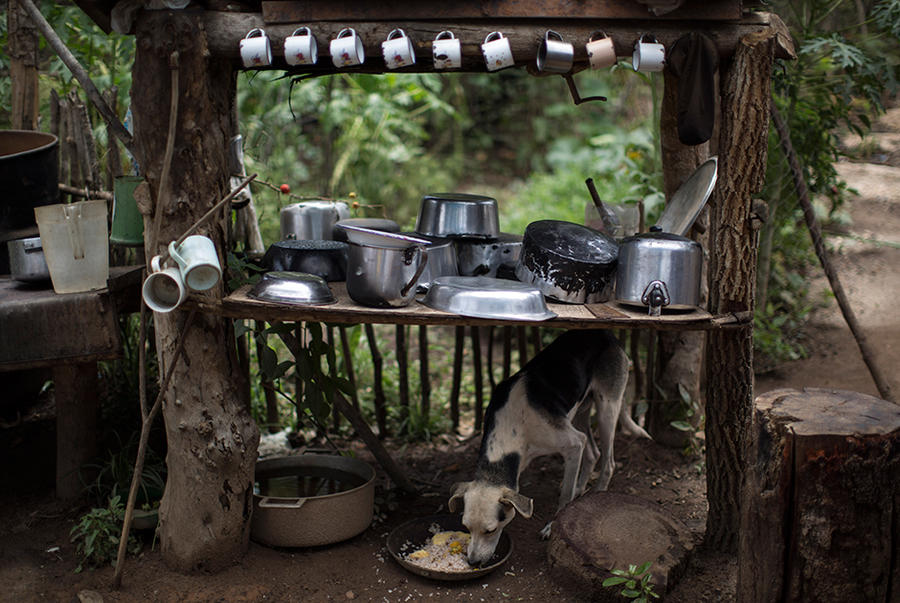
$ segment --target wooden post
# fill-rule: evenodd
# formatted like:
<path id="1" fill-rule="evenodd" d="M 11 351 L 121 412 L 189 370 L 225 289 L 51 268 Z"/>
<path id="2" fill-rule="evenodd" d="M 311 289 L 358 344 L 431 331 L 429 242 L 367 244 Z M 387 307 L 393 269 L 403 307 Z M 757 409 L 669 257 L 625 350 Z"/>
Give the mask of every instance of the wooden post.
<path id="1" fill-rule="evenodd" d="M 757 397 L 753 417 L 749 467 L 742 502 L 737 594 L 738 603 L 838 601 L 900 601 L 900 567 L 897 563 L 900 539 L 897 514 L 900 497 L 900 406 L 861 393 L 813 388 L 802 390 L 776 390 Z"/>
<path id="2" fill-rule="evenodd" d="M 183 361 L 174 366 L 174 377 L 163 406 L 168 449 L 168 478 L 160 510 L 160 549 L 166 564 L 179 571 L 216 571 L 240 561 L 249 543 L 250 513 L 259 432 L 242 396 L 242 377 L 235 349 L 232 321 L 210 314 L 200 314 L 186 339 Z M 145 222 L 159 216 L 159 234 L 155 247 L 150 240 L 153 229 L 145 229 L 145 242 L 148 258 L 161 252 L 231 189 L 227 161 L 228 134 L 236 130 L 231 109 L 237 94 L 233 63 L 209 58 L 206 35 L 192 16 L 181 12 L 153 11 L 143 14 L 136 26 L 136 53 L 132 75 L 134 89 L 145 91 L 131 99 L 134 122 L 134 152 L 151 187 L 154 216 L 145 216 Z M 154 316 L 159 363 L 162 368 L 170 365 L 186 314 L 178 311 Z M 211 237 L 224 260 L 227 223 L 223 216 L 201 228 L 201 233 Z M 167 106 L 177 108 L 173 144 L 173 160 L 167 187 L 162 184 L 171 111 L 159 110 Z M 224 287 L 221 283 L 206 293 L 216 299 L 223 297 Z M 173 92 L 172 81 L 180 84 Z"/>
<path id="3" fill-rule="evenodd" d="M 420 325 L 418 333 L 419 345 L 420 386 L 421 398 L 420 405 L 422 418 L 427 426 L 430 413 L 430 404 L 431 388 L 429 370 L 428 347 L 428 330 L 426 325 Z"/>
<path id="4" fill-rule="evenodd" d="M 405 326 L 399 324 L 395 326 L 395 347 L 398 366 L 398 399 L 404 418 L 408 419 L 410 412 L 409 385 L 408 372 L 408 357 L 406 341 L 406 331 Z"/>
<path id="5" fill-rule="evenodd" d="M 387 423 L 386 400 L 383 388 L 382 376 L 383 366 L 383 359 L 378 347 L 373 325 L 367 322 L 364 327 L 373 364 L 373 382 L 375 415 L 376 421 L 379 431 L 379 437 L 386 437 L 388 432 Z"/>
<path id="6" fill-rule="evenodd" d="M 98 453 L 97 440 L 99 420 L 99 404 L 96 362 L 73 364 L 58 364 L 53 369 L 54 387 L 57 418 L 56 483 L 56 497 L 63 499 L 72 499 L 81 494 L 83 487 L 80 471 L 83 465 L 95 457 Z"/>
<path id="7" fill-rule="evenodd" d="M 450 407 L 451 423 L 454 430 L 458 430 L 460 418 L 459 405 L 459 400 L 461 385 L 461 376 L 463 361 L 465 330 L 465 326 L 456 326 L 454 329 L 454 355 L 451 382 Z"/>
<path id="8" fill-rule="evenodd" d="M 470 326 L 473 355 L 473 367 L 475 394 L 474 423 L 474 430 L 479 431 L 482 427 L 484 407 L 483 389 L 482 366 L 480 327 L 476 326 Z"/>
<path id="9" fill-rule="evenodd" d="M 11 82 L 11 129 L 26 130 L 37 130 L 39 113 L 38 68 L 38 37 L 36 29 L 25 11 L 20 8 L 16 0 L 7 0 L 7 20 L 9 68 L 9 74 Z"/>
<path id="10" fill-rule="evenodd" d="M 770 77 L 775 47 L 775 30 L 766 29 L 761 32 L 747 35 L 740 42 L 722 80 L 718 181 L 710 202 L 709 311 L 714 314 L 753 311 L 756 261 L 756 245 L 751 223 L 752 196 L 763 186 L 766 167 L 770 98 Z M 738 328 L 711 331 L 708 338 L 706 424 L 708 513 L 705 539 L 708 545 L 722 551 L 737 551 L 740 511 L 740 495 L 747 463 L 746 449 L 753 399 L 753 356 L 752 323 Z"/>

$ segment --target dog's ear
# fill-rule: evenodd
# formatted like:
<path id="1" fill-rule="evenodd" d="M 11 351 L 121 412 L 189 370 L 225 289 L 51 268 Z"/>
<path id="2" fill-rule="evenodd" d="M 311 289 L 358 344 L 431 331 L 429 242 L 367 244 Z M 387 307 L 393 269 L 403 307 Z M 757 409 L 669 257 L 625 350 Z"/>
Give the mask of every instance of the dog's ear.
<path id="1" fill-rule="evenodd" d="M 510 504 L 526 519 L 531 517 L 533 512 L 533 500 L 509 488 L 505 488 L 499 502 L 506 504 Z"/>
<path id="2" fill-rule="evenodd" d="M 457 513 L 463 503 L 463 498 L 465 493 L 469 488 L 472 482 L 458 482 L 454 487 L 450 498 L 448 502 L 448 507 L 451 513 Z"/>

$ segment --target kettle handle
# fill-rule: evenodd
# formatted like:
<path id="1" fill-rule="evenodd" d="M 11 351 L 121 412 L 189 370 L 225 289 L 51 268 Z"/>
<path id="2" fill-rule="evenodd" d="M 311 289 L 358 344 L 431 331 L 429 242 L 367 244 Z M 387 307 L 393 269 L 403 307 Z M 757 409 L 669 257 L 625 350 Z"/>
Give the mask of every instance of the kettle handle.
<path id="1" fill-rule="evenodd" d="M 415 245 L 414 247 L 417 253 L 420 257 L 420 262 L 413 276 L 400 291 L 401 297 L 405 297 L 411 288 L 415 286 L 419 278 L 427 265 L 428 256 L 427 251 L 423 246 Z"/>

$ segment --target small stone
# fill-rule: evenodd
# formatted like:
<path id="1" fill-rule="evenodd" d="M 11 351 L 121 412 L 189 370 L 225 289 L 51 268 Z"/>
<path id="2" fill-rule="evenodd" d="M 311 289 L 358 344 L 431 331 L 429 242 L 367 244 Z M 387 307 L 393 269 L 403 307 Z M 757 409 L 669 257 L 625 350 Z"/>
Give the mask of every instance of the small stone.
<path id="1" fill-rule="evenodd" d="M 103 597 L 99 592 L 91 590 L 83 590 L 78 592 L 77 596 L 80 603 L 103 603 Z"/>
<path id="2" fill-rule="evenodd" d="M 345 594 L 345 598 L 349 600 L 352 600 L 356 598 L 356 594 L 351 590 L 352 591 L 347 591 Z"/>

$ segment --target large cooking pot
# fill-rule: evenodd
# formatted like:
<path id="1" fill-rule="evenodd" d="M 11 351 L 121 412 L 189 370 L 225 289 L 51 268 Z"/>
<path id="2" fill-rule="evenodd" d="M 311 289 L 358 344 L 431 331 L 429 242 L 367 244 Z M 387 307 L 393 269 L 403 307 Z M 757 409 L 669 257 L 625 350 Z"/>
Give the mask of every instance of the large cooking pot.
<path id="1" fill-rule="evenodd" d="M 496 238 L 500 233 L 497 201 L 491 197 L 460 193 L 436 193 L 425 195 L 422 200 L 417 218 L 415 231 L 420 234 L 429 236 L 459 238 Z"/>
<path id="2" fill-rule="evenodd" d="M 619 263 L 616 279 L 616 300 L 624 304 L 645 307 L 651 315 L 659 315 L 662 309 L 687 310 L 696 308 L 700 304 L 702 263 L 703 258 L 702 247 L 698 242 L 675 234 L 663 232 L 655 225 L 649 233 L 640 234 L 622 239 L 619 249 Z"/>
<path id="3" fill-rule="evenodd" d="M 453 240 L 446 238 L 432 237 L 412 232 L 402 233 L 402 234 L 431 241 L 427 248 L 427 262 L 423 271 L 417 282 L 417 292 L 426 292 L 435 278 L 442 276 L 455 276 L 459 275 L 457 256 L 457 250 Z"/>
<path id="4" fill-rule="evenodd" d="M 290 547 L 318 546 L 343 541 L 363 532 L 373 519 L 375 472 L 370 465 L 361 460 L 350 457 L 305 455 L 262 460 L 257 463 L 253 500 L 254 507 L 251 523 L 251 537 L 256 541 L 269 546 Z"/>
<path id="5" fill-rule="evenodd" d="M 328 281 L 341 281 L 346 278 L 347 266 L 348 244 L 344 242 L 329 240 L 296 240 L 290 239 L 273 243 L 266 251 L 262 259 L 263 264 L 268 270 L 275 271 L 298 272 L 316 275 Z"/>
<path id="6" fill-rule="evenodd" d="M 280 210 L 280 230 L 282 239 L 315 240 L 331 240 L 334 224 L 340 220 L 349 218 L 349 208 L 346 203 L 321 200 L 296 203 L 285 207 Z"/>
<path id="7" fill-rule="evenodd" d="M 522 247 L 523 236 L 509 233 L 500 233 L 497 238 L 484 240 L 474 239 L 459 239 L 456 243 L 459 274 L 465 276 L 479 276 L 498 277 L 498 271 L 503 272 L 503 269 L 508 269 L 510 273 L 515 269 Z"/>
<path id="8" fill-rule="evenodd" d="M 0 212 L 0 237 L 6 232 L 35 226 L 34 207 L 58 203 L 58 138 L 51 134 L 29 131 L 7 130 L 0 132 Z"/>
<path id="9" fill-rule="evenodd" d="M 582 225 L 558 220 L 541 220 L 528 225 L 525 230 L 521 252 L 515 273 L 518 280 L 537 286 L 545 296 L 558 301 L 573 303 L 596 303 L 608 301 L 612 295 L 619 246 L 612 237 Z"/>
<path id="10" fill-rule="evenodd" d="M 425 247 L 421 245 L 412 245 L 404 248 L 394 247 L 377 247 L 350 243 L 349 249 L 347 279 L 346 285 L 349 296 L 356 302 L 364 306 L 379 307 L 402 307 L 410 304 L 415 295 L 417 283 L 425 268 L 428 257 Z"/>

